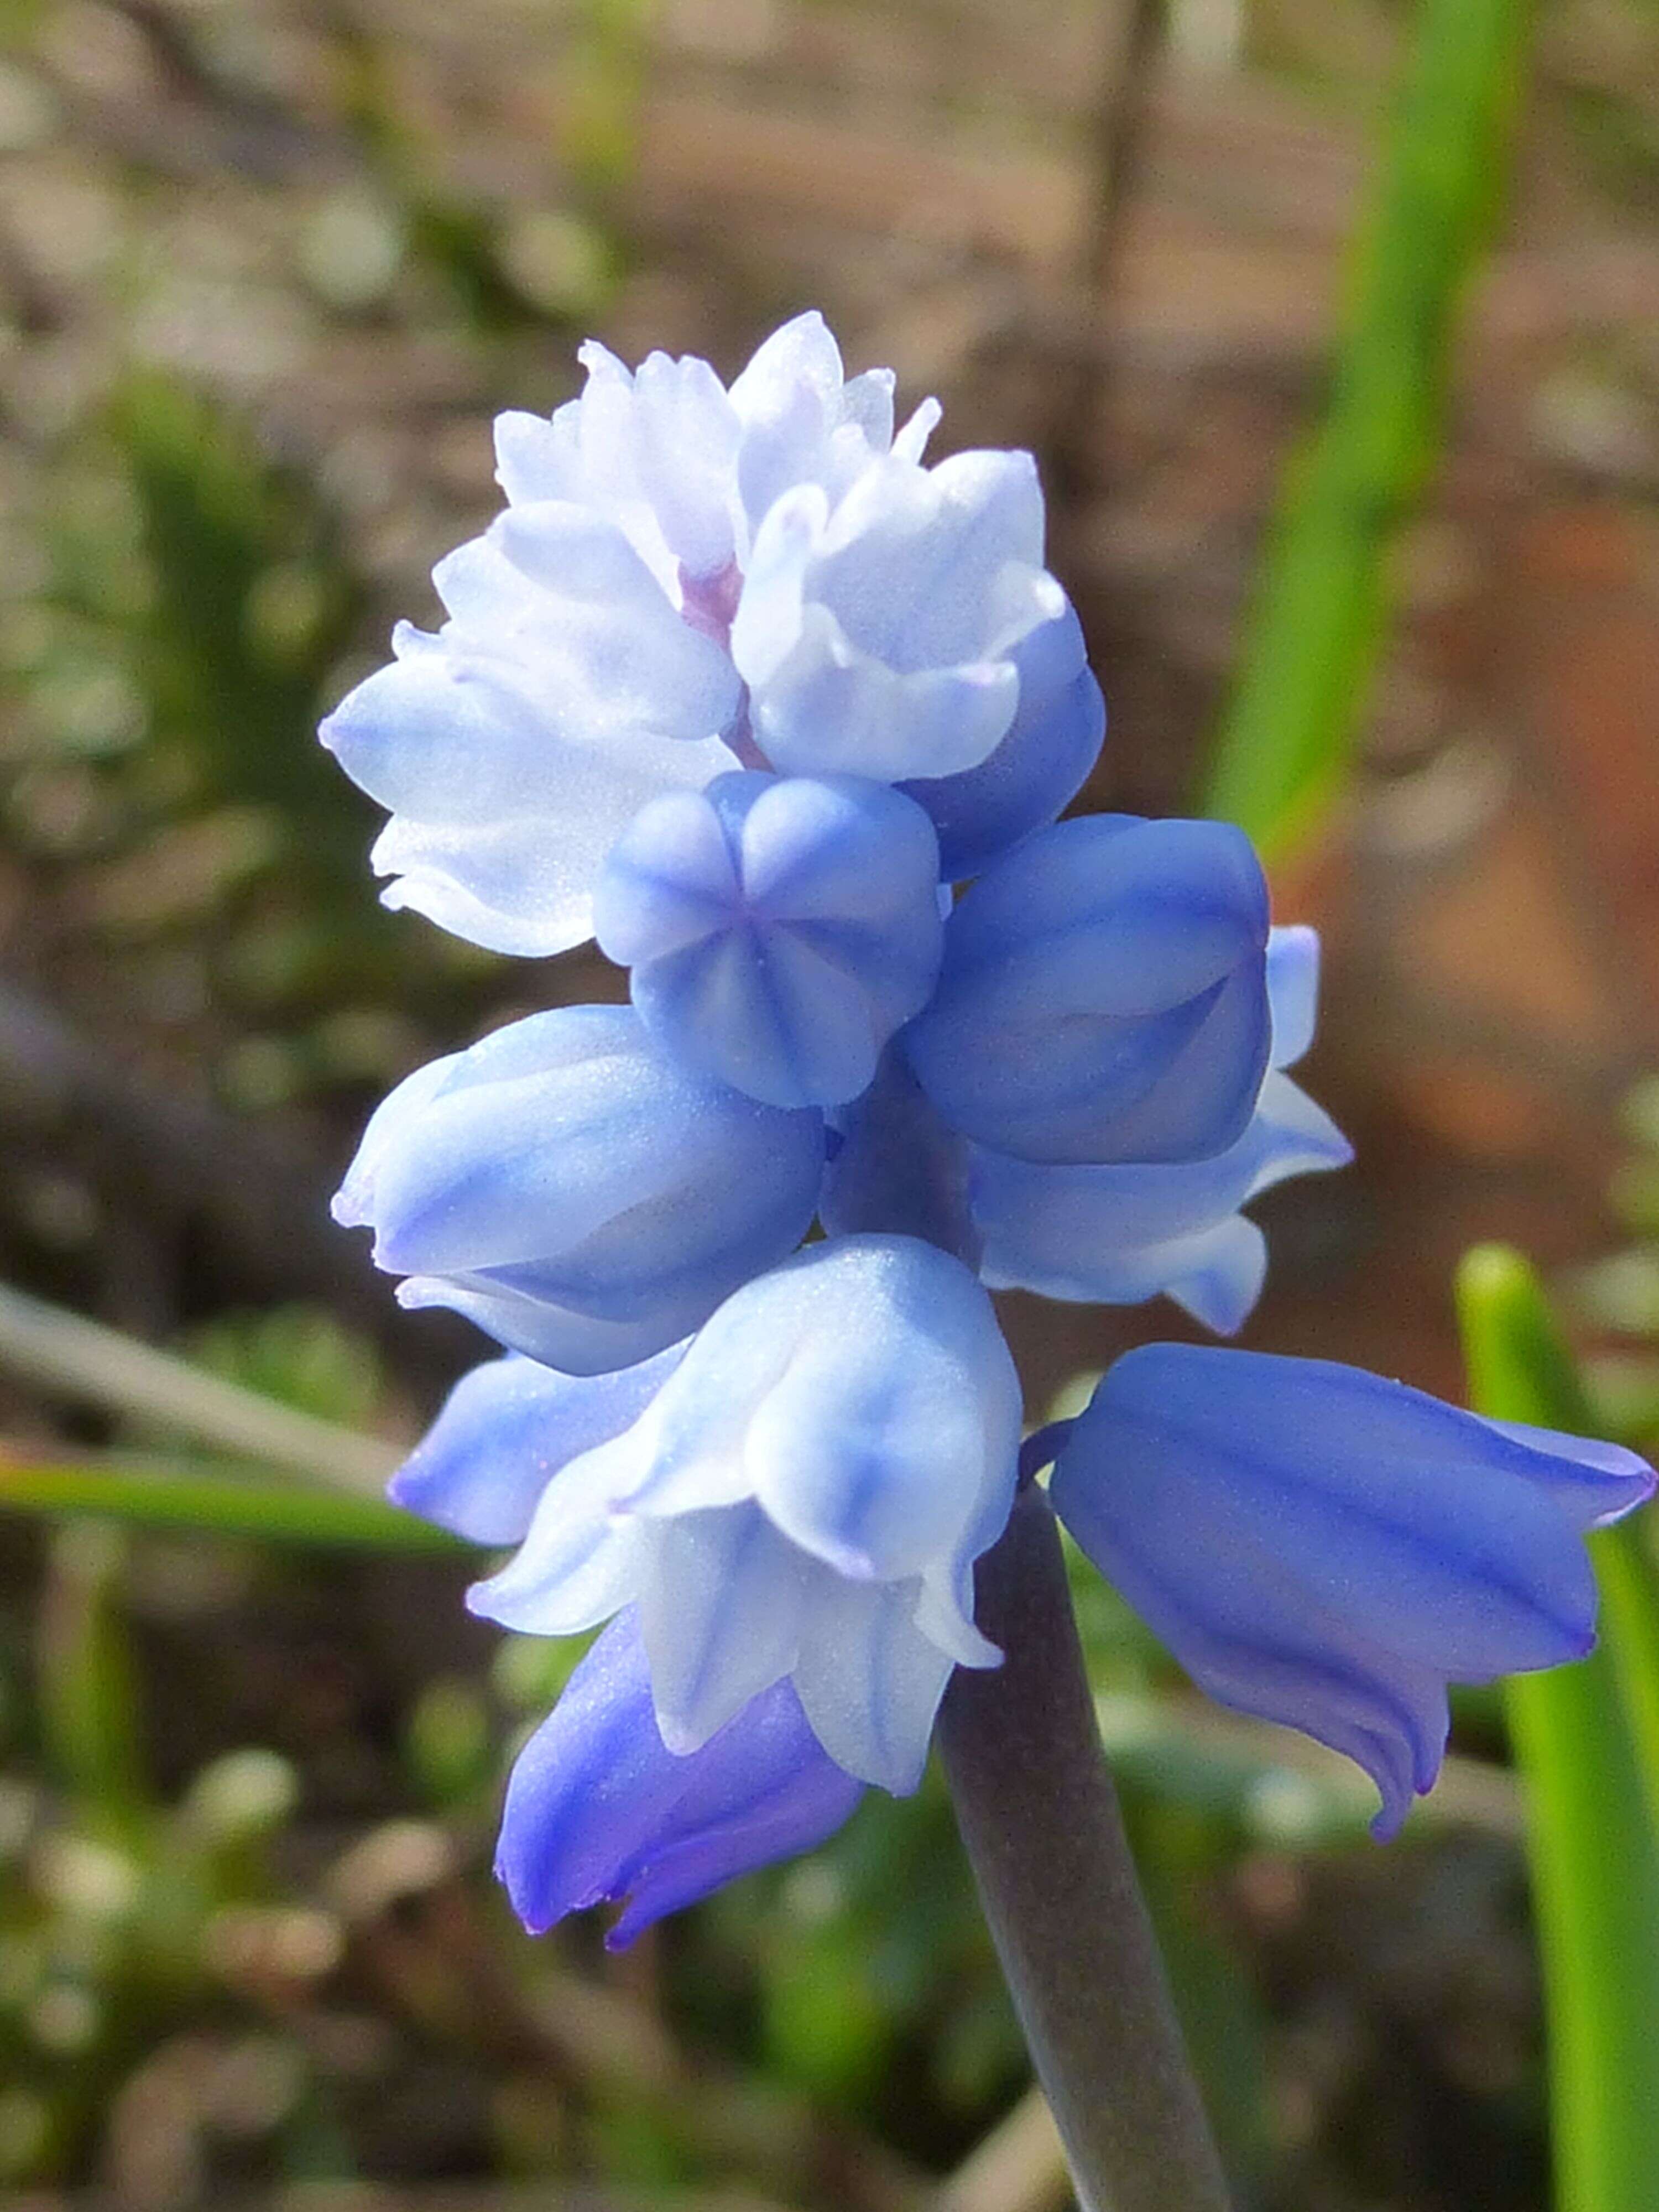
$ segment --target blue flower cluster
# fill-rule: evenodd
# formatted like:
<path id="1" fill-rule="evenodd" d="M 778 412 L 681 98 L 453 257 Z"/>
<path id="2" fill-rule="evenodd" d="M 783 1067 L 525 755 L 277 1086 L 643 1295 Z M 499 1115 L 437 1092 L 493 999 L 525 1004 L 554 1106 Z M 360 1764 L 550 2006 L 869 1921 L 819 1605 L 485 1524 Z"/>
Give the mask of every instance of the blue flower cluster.
<path id="1" fill-rule="evenodd" d="M 848 378 L 823 320 L 806 314 L 770 337 L 727 390 L 703 362 L 653 355 L 635 372 L 590 345 L 585 392 L 548 420 L 508 414 L 496 426 L 505 512 L 434 572 L 447 618 L 435 635 L 399 627 L 393 660 L 343 701 L 322 732 L 349 775 L 392 812 L 374 853 L 387 897 L 485 947 L 545 956 L 594 938 L 628 973 L 629 1002 L 538 1013 L 410 1076 L 374 1115 L 335 1206 L 340 1221 L 368 1226 L 405 1304 L 453 1307 L 507 1349 L 465 1379 L 392 1488 L 408 1507 L 511 1558 L 471 1595 L 479 1613 L 538 1635 L 605 1629 L 512 1776 L 498 1866 L 526 1923 L 625 1899 L 617 1941 L 739 1872 L 822 1839 L 869 1785 L 915 1788 L 950 1671 L 1000 1661 L 974 1623 L 974 1564 L 1003 1530 L 1018 1482 L 1022 1395 L 988 1289 L 1117 1304 L 1167 1296 L 1216 1333 L 1236 1331 L 1262 1285 L 1264 1240 L 1243 1209 L 1273 1182 L 1345 1163 L 1346 1141 L 1289 1074 L 1314 1031 L 1318 948 L 1311 931 L 1270 927 L 1267 884 L 1247 839 L 1217 823 L 1060 817 L 1099 753 L 1105 716 L 1073 610 L 1043 563 L 1043 502 L 1029 455 L 972 452 L 927 465 L 933 401 L 895 431 L 890 374 Z M 1438 1771 L 1449 1684 L 1574 1658 L 1589 1646 L 1595 1593 L 1580 1536 L 1649 1495 L 1650 1470 L 1614 1449 L 1486 1422 L 1355 1370 L 1224 1350 L 1149 1345 L 1117 1361 L 1079 1420 L 1047 1436 L 1054 1504 L 1079 1542 L 1208 1691 L 1351 1753 L 1377 1781 L 1388 1833 Z"/>

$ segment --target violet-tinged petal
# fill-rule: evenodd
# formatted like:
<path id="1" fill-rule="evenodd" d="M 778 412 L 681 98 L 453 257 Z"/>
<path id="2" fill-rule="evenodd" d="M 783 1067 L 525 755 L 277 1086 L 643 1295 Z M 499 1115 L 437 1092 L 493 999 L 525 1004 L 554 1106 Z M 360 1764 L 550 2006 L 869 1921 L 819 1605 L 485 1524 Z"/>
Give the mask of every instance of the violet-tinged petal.
<path id="1" fill-rule="evenodd" d="M 836 1590 L 834 1604 L 809 1605 L 803 1616 L 793 1683 L 817 1738 L 837 1764 L 900 1796 L 920 1785 L 933 1721 L 954 1661 L 917 1626 L 915 1594 L 902 1587 L 870 1583 Z M 994 1647 L 983 1646 L 968 1663 L 983 1666 L 1000 1658 Z"/>
<path id="2" fill-rule="evenodd" d="M 978 874 L 1029 835 L 1054 822 L 1083 785 L 1098 760 L 1107 716 L 1098 683 L 1085 664 L 1084 641 L 1076 616 L 1056 583 L 1054 612 L 1013 649 L 1011 658 L 1018 678 L 1018 704 L 1007 733 L 979 766 L 950 776 L 910 782 L 902 787 L 927 811 L 939 835 L 942 872 L 952 882 Z"/>
<path id="3" fill-rule="evenodd" d="M 1267 946 L 1267 988 L 1272 1014 L 1271 1066 L 1279 1070 L 1295 1065 L 1311 1046 L 1316 1022 L 1321 963 L 1320 941 L 1316 931 L 1304 924 L 1271 928 Z"/>
<path id="4" fill-rule="evenodd" d="M 387 1486 L 392 1501 L 477 1544 L 515 1544 L 525 1535 L 546 1483 L 568 1462 L 629 1426 L 678 1364 L 684 1347 L 677 1346 L 634 1367 L 582 1378 L 561 1373 L 518 1354 L 479 1365 L 458 1382 L 432 1426 Z"/>
<path id="5" fill-rule="evenodd" d="M 1047 1297 L 1083 1303 L 1133 1304 L 1165 1291 L 1225 1334 L 1240 1325 L 1259 1291 L 1265 1256 L 1259 1234 L 1238 1218 L 1238 1209 L 1267 1188 L 1291 1176 L 1340 1168 L 1352 1158 L 1351 1147 L 1326 1115 L 1286 1076 L 1272 1073 L 1262 1085 L 1255 1115 L 1238 1142 L 1212 1158 L 1176 1164 L 1050 1165 L 1016 1159 L 978 1146 L 969 1148 L 970 1200 L 983 1245 L 982 1274 L 994 1288 L 1025 1288 Z"/>
<path id="6" fill-rule="evenodd" d="M 697 1749 L 756 1696 L 793 1672 L 799 1650 L 802 1601 L 811 1564 L 753 1503 L 682 1513 L 647 1523 L 646 1563 L 638 1600 L 641 1632 L 650 1664 L 658 1724 L 671 1750 L 684 1753 Z"/>
<path id="7" fill-rule="evenodd" d="M 1396 1828 L 1410 1796 L 1431 1786 L 1443 1745 L 1445 1686 L 1558 1664 L 1583 1656 L 1593 1642 L 1596 1585 L 1581 1541 L 1585 1530 L 1634 1509 L 1653 1490 L 1653 1474 L 1632 1455 L 1575 1439 L 1499 1427 L 1410 1389 L 1340 1364 L 1162 1344 L 1129 1352 L 1111 1369 L 1060 1451 L 1052 1483 L 1054 1504 L 1078 1541 L 1204 1686 L 1224 1701 L 1292 1725 L 1358 1759 L 1383 1792 L 1379 1833 Z"/>
<path id="8" fill-rule="evenodd" d="M 707 1895 L 744 1873 L 817 1846 L 845 1822 L 861 1796 L 861 1785 L 828 1758 L 807 1723 L 791 1686 L 781 1681 L 749 1705 L 696 1754 L 678 1757 L 664 1746 L 653 1714 L 649 1674 L 635 1615 L 619 1615 L 578 1666 L 552 1714 L 523 1747 L 510 1778 L 495 1867 L 517 1912 L 532 1933 L 543 1933 L 569 1912 L 605 1902 L 627 1904 L 606 1942 L 619 1949 L 656 1920 Z"/>

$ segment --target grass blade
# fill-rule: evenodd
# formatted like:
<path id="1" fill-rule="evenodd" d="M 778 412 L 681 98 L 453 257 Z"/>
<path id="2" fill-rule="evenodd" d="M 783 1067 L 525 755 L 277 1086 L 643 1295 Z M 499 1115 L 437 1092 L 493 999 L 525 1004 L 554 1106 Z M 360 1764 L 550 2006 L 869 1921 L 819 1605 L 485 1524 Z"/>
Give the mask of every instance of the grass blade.
<path id="1" fill-rule="evenodd" d="M 1303 835 L 1339 782 L 1386 628 L 1388 550 L 1428 476 L 1438 446 L 1451 331 L 1463 283 L 1486 236 L 1523 67 L 1529 0 L 1423 0 L 1408 73 L 1386 150 L 1377 198 L 1361 240 L 1325 418 L 1291 465 L 1259 579 L 1237 683 L 1213 753 L 1203 811 L 1242 824 L 1271 859 Z"/>
<path id="2" fill-rule="evenodd" d="M 378 1499 L 238 1474 L 179 1470 L 176 1462 L 135 1460 L 35 1462 L 0 1455 L 0 1510 L 52 1517 L 93 1516 L 146 1528 L 307 1545 L 450 1556 L 468 1548 L 449 1534 Z"/>
<path id="3" fill-rule="evenodd" d="M 1604 1595 L 1601 1645 L 1583 1663 L 1513 1680 L 1505 1686 L 1508 1717 L 1529 1802 L 1529 1848 L 1549 2014 L 1553 2120 L 1559 2212 L 1627 2212 L 1659 2203 L 1659 2102 L 1655 2094 L 1655 2053 L 1659 2051 L 1659 1838 L 1637 1732 L 1628 1720 L 1622 1678 L 1635 1655 L 1618 1653 L 1626 1608 L 1620 1597 L 1625 1562 L 1643 1540 L 1627 1523 L 1593 1542 Z M 1459 1274 L 1458 1297 L 1474 1403 L 1495 1416 L 1571 1430 L 1589 1426 L 1583 1392 L 1530 1267 L 1515 1252 L 1491 1246 L 1469 1253 Z"/>
<path id="4" fill-rule="evenodd" d="M 287 1407 L 102 1325 L 0 1283 L 0 1366 L 52 1391 L 97 1405 L 123 1419 L 177 1431 L 222 1453 L 242 1455 L 349 1491 L 378 1493 L 401 1456 L 392 1445 Z"/>

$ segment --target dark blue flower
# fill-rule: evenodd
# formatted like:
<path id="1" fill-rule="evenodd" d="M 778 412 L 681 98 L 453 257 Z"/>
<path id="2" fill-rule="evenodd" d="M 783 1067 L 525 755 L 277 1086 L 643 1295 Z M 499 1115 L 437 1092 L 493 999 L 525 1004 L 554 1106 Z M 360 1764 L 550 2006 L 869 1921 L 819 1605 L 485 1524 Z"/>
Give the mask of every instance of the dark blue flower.
<path id="1" fill-rule="evenodd" d="M 542 1933 L 571 1911 L 623 1901 L 626 1908 L 607 1936 L 608 1948 L 622 1948 L 662 1916 L 695 1902 L 737 1876 L 819 1844 L 848 1820 L 863 1789 L 823 1752 L 787 1680 L 762 1692 L 695 1753 L 679 1756 L 665 1748 L 653 1716 L 650 1672 L 634 1613 L 616 1618 L 578 1665 L 557 1705 L 520 1752 L 509 1780 L 495 1865 L 519 1917 L 532 1933 Z"/>

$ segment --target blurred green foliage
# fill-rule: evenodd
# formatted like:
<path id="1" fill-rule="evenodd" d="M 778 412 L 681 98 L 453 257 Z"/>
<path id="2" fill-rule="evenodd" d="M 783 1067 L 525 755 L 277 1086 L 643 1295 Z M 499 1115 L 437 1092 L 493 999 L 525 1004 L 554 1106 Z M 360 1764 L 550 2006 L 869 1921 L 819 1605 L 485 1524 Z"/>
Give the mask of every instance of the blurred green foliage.
<path id="1" fill-rule="evenodd" d="M 1345 332 L 1338 344 L 1322 418 L 1288 470 L 1247 616 L 1230 703 L 1208 759 L 1204 811 L 1240 823 L 1271 860 L 1305 837 L 1337 794 L 1389 626 L 1390 553 L 1437 456 L 1455 313 L 1481 250 L 1505 173 L 1507 139 L 1522 82 L 1532 11 L 1528 0 L 1421 0 L 1399 107 L 1386 138 L 1376 196 L 1357 241 Z"/>

